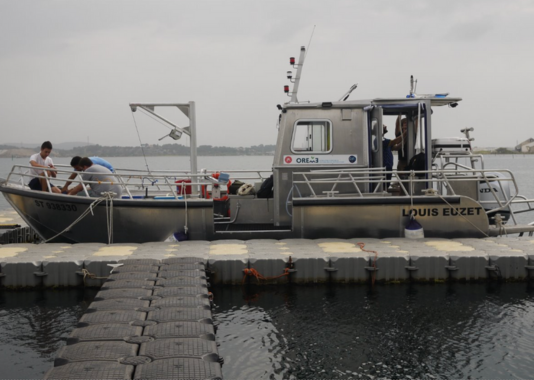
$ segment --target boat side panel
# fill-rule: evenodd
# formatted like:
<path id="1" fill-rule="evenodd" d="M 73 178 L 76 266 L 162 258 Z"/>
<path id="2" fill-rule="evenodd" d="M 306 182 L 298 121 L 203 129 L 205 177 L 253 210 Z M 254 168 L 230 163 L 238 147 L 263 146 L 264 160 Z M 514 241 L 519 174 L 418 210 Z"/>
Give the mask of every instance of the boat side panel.
<path id="1" fill-rule="evenodd" d="M 186 207 L 168 207 L 181 201 L 145 202 L 132 201 L 128 202 L 113 201 L 113 242 L 118 243 L 130 242 L 137 243 L 152 241 L 163 241 L 176 232 L 183 231 L 186 224 Z M 3 192 L 7 200 L 31 227 L 35 229 L 44 239 L 49 239 L 65 229 L 84 213 L 94 199 L 78 197 L 57 196 L 50 198 L 50 194 L 28 191 L 23 194 Z M 108 222 L 110 204 L 107 211 L 104 200 L 87 215 L 54 241 L 63 241 L 71 243 L 94 242 L 108 242 Z M 190 236 L 194 239 L 207 239 L 212 228 L 213 214 L 212 202 L 204 202 L 204 207 L 187 207 L 187 225 Z"/>
<path id="2" fill-rule="evenodd" d="M 323 199 L 315 205 L 308 201 L 305 205 L 294 205 L 293 222 L 293 229 L 298 238 L 324 238 L 328 237 L 345 238 L 370 237 L 380 238 L 397 237 L 403 237 L 405 227 L 409 220 L 410 210 L 414 211 L 416 220 L 423 226 L 425 237 L 457 238 L 462 237 L 482 237 L 489 232 L 488 219 L 481 205 L 469 198 L 461 197 L 459 203 L 449 205 L 438 199 L 435 203 L 415 204 L 413 208 L 404 198 L 403 202 L 396 203 L 392 202 L 381 204 L 374 202 L 367 204 L 359 201 L 352 204 L 346 200 L 336 203 L 335 197 L 329 205 Z"/>

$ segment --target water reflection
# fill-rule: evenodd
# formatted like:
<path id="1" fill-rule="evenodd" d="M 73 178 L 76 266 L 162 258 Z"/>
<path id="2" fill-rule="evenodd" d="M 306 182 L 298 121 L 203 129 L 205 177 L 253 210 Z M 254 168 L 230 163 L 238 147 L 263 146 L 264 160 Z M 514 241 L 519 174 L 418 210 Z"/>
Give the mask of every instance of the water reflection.
<path id="1" fill-rule="evenodd" d="M 227 379 L 287 379 L 310 378 L 338 379 L 383 377 L 393 379 L 416 378 L 529 378 L 532 366 L 530 355 L 534 348 L 534 342 L 530 328 L 534 319 L 533 289 L 525 284 L 458 284 L 454 285 L 378 286 L 371 288 L 359 286 L 324 286 L 276 288 L 218 288 L 214 290 L 216 304 L 215 315 L 221 354 L 225 359 L 223 371 Z"/>
<path id="2" fill-rule="evenodd" d="M 61 290 L 48 290 L 14 291 L 0 290 L 0 369 L 0 378 L 34 379 L 41 378 L 46 371 L 51 368 L 56 353 L 65 343 L 66 338 L 70 333 L 83 313 L 87 308 L 98 290 L 90 289 L 63 289 Z"/>

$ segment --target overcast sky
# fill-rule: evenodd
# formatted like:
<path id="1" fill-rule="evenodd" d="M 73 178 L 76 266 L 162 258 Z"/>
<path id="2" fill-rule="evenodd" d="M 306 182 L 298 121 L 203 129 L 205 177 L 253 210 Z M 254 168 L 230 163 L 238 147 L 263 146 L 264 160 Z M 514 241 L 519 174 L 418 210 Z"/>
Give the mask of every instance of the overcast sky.
<path id="1" fill-rule="evenodd" d="M 48 139 L 53 142 L 86 141 L 103 145 L 138 145 L 138 139 L 128 102 L 197 102 L 198 145 L 245 146 L 276 143 L 277 104 L 290 99 L 283 93 L 290 56 L 298 57 L 300 46 L 308 44 L 314 24 L 315 31 L 305 63 L 299 94 L 299 100 L 336 101 L 353 83 L 360 83 L 349 99 L 405 96 L 409 90 L 409 78 L 412 73 L 418 80 L 418 93 L 446 92 L 464 99 L 460 107 L 435 111 L 433 137 L 458 136 L 461 128 L 474 126 L 475 146 L 512 146 L 534 135 L 530 110 L 534 87 L 534 1 L 470 0 L 425 1 L 413 0 L 336 1 L 332 0 L 239 1 L 75 0 L 0 0 L 0 143 L 17 142 L 40 143 Z M 137 111 L 135 115 L 143 143 L 155 144 L 168 130 Z M 168 115 L 185 127 L 188 122 L 176 112 Z"/>

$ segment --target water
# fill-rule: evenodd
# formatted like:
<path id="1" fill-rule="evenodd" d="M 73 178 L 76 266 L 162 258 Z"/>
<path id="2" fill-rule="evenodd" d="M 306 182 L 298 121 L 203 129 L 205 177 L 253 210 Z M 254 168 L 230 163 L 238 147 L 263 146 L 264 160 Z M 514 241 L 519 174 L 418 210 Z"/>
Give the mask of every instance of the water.
<path id="1" fill-rule="evenodd" d="M 534 289 L 525 284 L 455 285 L 416 285 L 379 286 L 374 289 L 363 286 L 342 286 L 282 287 L 262 289 L 215 288 L 215 320 L 220 353 L 224 358 L 223 372 L 226 379 L 418 379 L 422 378 L 457 379 L 521 379 L 532 378 L 534 339 L 532 328 L 534 320 Z"/>
<path id="2" fill-rule="evenodd" d="M 42 290 L 18 291 L 0 290 L 0 379 L 35 379 L 42 378 L 45 372 L 53 366 L 53 361 L 57 353 L 65 344 L 66 339 L 98 291 L 94 289 L 70 289 L 68 290 Z"/>
<path id="3" fill-rule="evenodd" d="M 213 291 L 215 298 L 214 318 L 218 331 L 219 352 L 224 358 L 223 373 L 226 379 L 371 379 L 375 378 L 404 379 L 434 378 L 445 379 L 532 379 L 534 340 L 534 288 L 527 284 L 491 284 L 420 285 L 338 286 L 216 287 Z M 95 289 L 0 291 L 0 379 L 37 379 L 52 367 L 54 357 L 95 295 Z"/>

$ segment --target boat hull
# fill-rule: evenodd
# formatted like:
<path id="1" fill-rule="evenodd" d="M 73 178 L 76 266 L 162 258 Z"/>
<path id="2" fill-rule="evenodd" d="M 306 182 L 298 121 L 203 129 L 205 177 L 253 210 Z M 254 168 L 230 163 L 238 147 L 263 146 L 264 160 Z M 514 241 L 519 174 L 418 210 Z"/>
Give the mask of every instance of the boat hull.
<path id="1" fill-rule="evenodd" d="M 97 242 L 109 243 L 108 221 L 111 221 L 112 243 L 142 243 L 156 241 L 164 241 L 176 232 L 183 231 L 186 220 L 186 211 L 188 229 L 192 239 L 207 239 L 207 226 L 211 225 L 213 218 L 213 203 L 208 200 L 187 201 L 187 206 L 184 200 L 113 200 L 113 206 L 108 202 L 107 207 L 105 200 L 94 207 L 92 211 L 66 231 L 51 241 L 56 242 L 79 243 Z M 1 189 L 7 200 L 26 222 L 30 226 L 45 240 L 52 238 L 76 221 L 85 211 L 89 209 L 95 198 L 57 194 L 5 187 Z"/>

